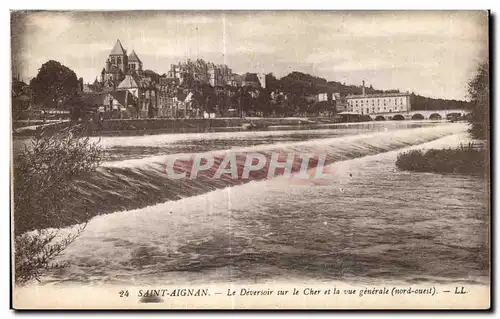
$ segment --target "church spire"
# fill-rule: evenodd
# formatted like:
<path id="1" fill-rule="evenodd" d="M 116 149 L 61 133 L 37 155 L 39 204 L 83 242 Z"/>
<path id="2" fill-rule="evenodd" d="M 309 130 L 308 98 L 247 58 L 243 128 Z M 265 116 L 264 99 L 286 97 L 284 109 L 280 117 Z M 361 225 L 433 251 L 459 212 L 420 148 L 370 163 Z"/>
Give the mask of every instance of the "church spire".
<path id="1" fill-rule="evenodd" d="M 119 39 L 117 39 L 117 41 L 114 46 L 110 53 L 110 55 L 124 55 L 126 54 L 126 50 L 123 47 Z"/>

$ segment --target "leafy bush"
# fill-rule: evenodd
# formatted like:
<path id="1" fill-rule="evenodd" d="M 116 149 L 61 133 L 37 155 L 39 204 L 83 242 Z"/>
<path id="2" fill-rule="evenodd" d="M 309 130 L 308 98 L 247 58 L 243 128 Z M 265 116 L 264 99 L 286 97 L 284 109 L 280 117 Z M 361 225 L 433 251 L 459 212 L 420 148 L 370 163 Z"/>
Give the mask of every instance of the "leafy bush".
<path id="1" fill-rule="evenodd" d="M 74 235 L 69 235 L 58 242 L 53 241 L 58 235 L 58 231 L 48 231 L 39 229 L 62 227 L 60 226 L 79 224 L 82 220 L 78 220 L 61 212 L 73 187 L 72 182 L 75 178 L 94 171 L 102 161 L 102 150 L 97 142 L 93 143 L 75 127 L 70 127 L 51 134 L 39 129 L 29 143 L 20 154 L 16 155 L 13 162 L 14 170 L 13 188 L 14 206 L 14 220 L 16 275 L 16 282 L 22 283 L 34 278 L 38 278 L 42 270 L 51 267 L 49 263 L 54 258 L 78 236 L 83 228 Z M 32 233 L 25 233 L 33 230 L 38 230 Z"/>
<path id="2" fill-rule="evenodd" d="M 58 221 L 72 217 L 64 216 L 59 214 L 61 206 L 65 205 L 74 178 L 93 171 L 97 168 L 102 159 L 102 151 L 98 143 L 91 143 L 88 137 L 83 137 L 73 126 L 59 131 L 54 134 L 47 134 L 43 129 L 39 129 L 29 143 L 19 155 L 14 158 L 14 220 L 16 234 L 35 229 L 59 226 Z"/>
<path id="3" fill-rule="evenodd" d="M 446 173 L 453 173 L 477 175 L 489 175 L 489 156 L 485 148 L 475 146 L 472 142 L 466 146 L 461 145 L 460 147 L 454 149 L 450 148 L 446 149 L 431 149 L 426 151 L 418 150 L 412 150 L 399 154 L 397 158 L 396 165 L 400 170 L 423 172 Z"/>
<path id="4" fill-rule="evenodd" d="M 53 263 L 52 260 L 61 254 L 65 248 L 71 244 L 81 233 L 85 228 L 86 224 L 84 224 L 77 229 L 76 234 L 70 234 L 57 241 L 59 233 L 58 231 L 40 230 L 32 231 L 16 237 L 15 246 L 15 277 L 16 283 L 22 285 L 34 279 L 38 280 L 44 270 L 66 267 L 68 264 Z"/>
<path id="5" fill-rule="evenodd" d="M 473 138 L 480 139 L 489 140 L 490 130 L 489 126 L 490 114 L 489 66 L 489 62 L 485 62 L 478 65 L 475 77 L 468 82 L 468 92 L 473 106 L 473 110 L 469 120 L 471 127 L 469 131 Z"/>

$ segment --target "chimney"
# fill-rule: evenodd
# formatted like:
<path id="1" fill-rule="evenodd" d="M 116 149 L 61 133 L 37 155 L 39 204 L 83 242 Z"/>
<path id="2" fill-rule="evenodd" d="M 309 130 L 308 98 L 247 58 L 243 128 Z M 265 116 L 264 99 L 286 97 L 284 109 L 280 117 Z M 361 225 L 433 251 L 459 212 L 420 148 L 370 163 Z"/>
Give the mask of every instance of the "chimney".
<path id="1" fill-rule="evenodd" d="M 366 95 L 365 86 L 365 82 L 366 81 L 362 80 L 362 95 L 365 96 Z"/>

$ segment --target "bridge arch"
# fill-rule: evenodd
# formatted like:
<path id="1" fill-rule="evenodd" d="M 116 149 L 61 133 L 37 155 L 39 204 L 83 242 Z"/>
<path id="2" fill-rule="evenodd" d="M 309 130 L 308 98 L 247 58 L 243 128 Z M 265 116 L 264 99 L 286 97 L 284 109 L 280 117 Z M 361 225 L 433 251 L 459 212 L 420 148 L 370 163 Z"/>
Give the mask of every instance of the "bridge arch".
<path id="1" fill-rule="evenodd" d="M 401 114 L 397 114 L 393 116 L 392 119 L 393 120 L 399 120 L 397 121 L 405 120 L 404 116 L 401 115 Z"/>
<path id="2" fill-rule="evenodd" d="M 384 116 L 380 115 L 379 115 L 375 117 L 375 121 L 384 121 L 386 120 Z"/>
<path id="3" fill-rule="evenodd" d="M 414 114 L 411 118 L 411 120 L 424 120 L 425 118 L 422 114 L 418 113 Z"/>
<path id="4" fill-rule="evenodd" d="M 432 113 L 431 115 L 430 113 L 429 119 L 432 120 L 441 120 L 442 118 L 442 116 L 440 114 L 436 113 Z"/>

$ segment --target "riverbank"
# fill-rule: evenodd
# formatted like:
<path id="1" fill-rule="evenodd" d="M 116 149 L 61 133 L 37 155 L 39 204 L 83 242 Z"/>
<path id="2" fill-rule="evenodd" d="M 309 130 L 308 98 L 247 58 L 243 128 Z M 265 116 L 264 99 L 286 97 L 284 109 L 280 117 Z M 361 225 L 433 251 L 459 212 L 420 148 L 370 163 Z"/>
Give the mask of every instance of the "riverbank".
<path id="1" fill-rule="evenodd" d="M 184 133 L 196 133 L 226 131 L 265 130 L 272 129 L 277 126 L 281 129 L 289 127 L 290 129 L 303 128 L 339 123 L 332 118 L 310 118 L 300 117 L 278 118 L 256 118 L 248 117 L 246 118 L 225 118 L 203 119 L 121 119 L 103 120 L 102 122 L 89 125 L 90 134 L 97 136 L 141 135 L 165 133 L 169 134 Z M 32 136 L 38 127 L 44 126 L 47 129 L 52 129 L 57 130 L 69 125 L 69 122 L 56 122 L 46 123 L 21 121 L 23 122 L 13 122 L 13 129 L 14 136 Z"/>
<path id="2" fill-rule="evenodd" d="M 167 133 L 179 133 L 192 131 L 197 132 L 209 131 L 213 129 L 222 128 L 241 128 L 251 123 L 260 127 L 266 127 L 272 125 L 290 125 L 313 124 L 316 122 L 305 118 L 226 118 L 204 119 L 161 119 L 117 119 L 103 120 L 102 122 L 89 124 L 91 130 L 93 134 L 102 135 L 112 135 L 121 132 L 134 132 L 134 134 L 152 131 L 161 131 Z M 28 135 L 39 126 L 47 125 L 47 123 L 34 122 L 33 125 L 25 122 L 13 122 L 14 135 Z M 56 123 L 50 123 L 51 126 Z"/>
<path id="3" fill-rule="evenodd" d="M 400 170 L 420 172 L 425 172 L 449 174 L 462 174 L 488 177 L 489 173 L 489 154 L 487 148 L 483 143 L 473 142 L 467 144 L 463 144 L 455 148 L 439 149 L 430 149 L 425 151 L 418 149 L 409 151 L 399 154 L 395 164 Z"/>

